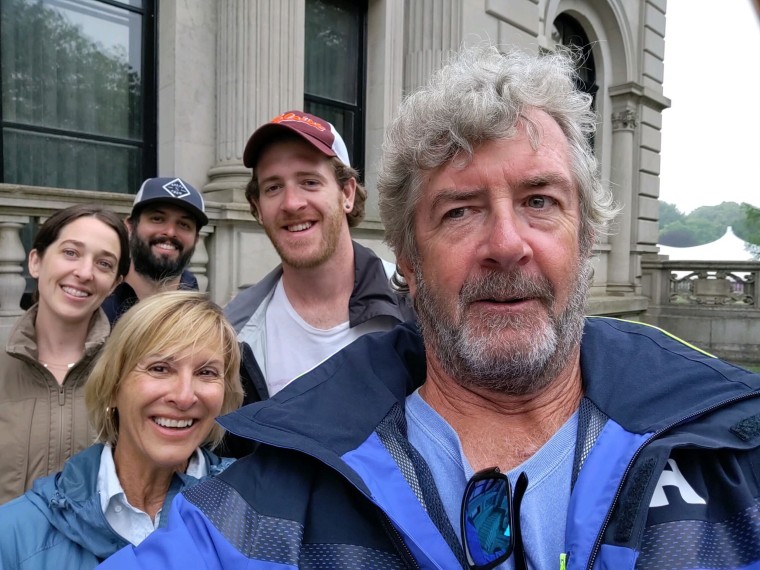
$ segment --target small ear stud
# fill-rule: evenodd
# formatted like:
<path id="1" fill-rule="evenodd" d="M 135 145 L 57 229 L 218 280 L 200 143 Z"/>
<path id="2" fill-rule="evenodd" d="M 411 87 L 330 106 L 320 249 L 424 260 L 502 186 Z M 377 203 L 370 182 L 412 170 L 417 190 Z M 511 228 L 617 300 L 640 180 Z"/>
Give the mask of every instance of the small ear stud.
<path id="1" fill-rule="evenodd" d="M 346 208 L 344 209 L 350 210 L 351 207 L 349 203 L 347 202 L 346 202 L 344 207 Z"/>

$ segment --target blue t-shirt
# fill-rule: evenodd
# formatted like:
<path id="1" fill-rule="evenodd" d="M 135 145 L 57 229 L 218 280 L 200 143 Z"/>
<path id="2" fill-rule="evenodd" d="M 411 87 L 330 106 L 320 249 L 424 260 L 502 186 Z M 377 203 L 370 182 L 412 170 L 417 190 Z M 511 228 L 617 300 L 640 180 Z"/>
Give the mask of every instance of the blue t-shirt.
<path id="1" fill-rule="evenodd" d="M 546 569 L 559 568 L 560 554 L 564 552 L 566 517 L 569 504 L 572 470 L 577 432 L 578 416 L 577 411 L 532 457 L 507 474 L 513 487 L 520 473 L 525 472 L 530 480 L 522 501 L 520 526 L 529 568 Z M 460 441 L 454 429 L 415 392 L 406 399 L 406 414 L 409 440 L 425 460 L 430 468 L 446 513 L 458 537 L 460 536 L 460 512 L 462 498 L 467 482 L 474 473 L 462 450 Z M 509 570 L 515 568 L 511 557 L 498 569 Z"/>

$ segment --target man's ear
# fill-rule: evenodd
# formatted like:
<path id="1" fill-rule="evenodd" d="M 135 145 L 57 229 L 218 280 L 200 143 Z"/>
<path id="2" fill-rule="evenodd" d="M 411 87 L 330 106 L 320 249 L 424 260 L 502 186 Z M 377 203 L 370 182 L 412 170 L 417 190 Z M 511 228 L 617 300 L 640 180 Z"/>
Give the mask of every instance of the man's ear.
<path id="1" fill-rule="evenodd" d="M 39 269 L 41 262 L 41 258 L 38 253 L 36 249 L 32 249 L 29 254 L 28 259 L 28 268 L 30 276 L 36 279 L 39 277 Z"/>
<path id="2" fill-rule="evenodd" d="M 251 213 L 253 217 L 259 224 L 264 225 L 261 216 L 261 210 L 258 201 L 253 198 L 249 200 L 249 208 Z"/>
<path id="3" fill-rule="evenodd" d="M 356 191 L 356 182 L 355 178 L 351 177 L 343 186 L 341 191 L 343 195 L 343 203 L 346 204 L 346 211 L 350 213 L 353 209 Z"/>
<path id="4" fill-rule="evenodd" d="M 129 235 L 131 236 L 134 228 L 133 227 L 133 223 L 130 217 L 126 217 L 124 220 L 125 228 L 126 226 Z"/>
<path id="5" fill-rule="evenodd" d="M 413 300 L 416 294 L 416 277 L 412 265 L 405 255 L 397 259 L 397 269 L 405 280 L 409 288 L 409 293 Z"/>

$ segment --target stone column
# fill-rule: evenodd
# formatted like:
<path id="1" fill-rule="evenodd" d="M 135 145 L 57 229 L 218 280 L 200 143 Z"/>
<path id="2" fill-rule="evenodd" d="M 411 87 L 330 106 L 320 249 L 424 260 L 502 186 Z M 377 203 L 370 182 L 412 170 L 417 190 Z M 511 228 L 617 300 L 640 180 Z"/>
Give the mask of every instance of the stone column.
<path id="1" fill-rule="evenodd" d="M 194 274 L 197 279 L 199 287 L 199 291 L 205 292 L 208 288 L 208 273 L 209 255 L 206 246 L 206 238 L 214 232 L 214 227 L 207 225 L 201 229 L 194 253 L 190 261 L 188 269 Z"/>
<path id="2" fill-rule="evenodd" d="M 632 233 L 632 220 L 634 203 L 634 136 L 638 121 L 635 109 L 625 106 L 612 114 L 612 125 L 613 129 L 610 183 L 617 205 L 622 208 L 613 225 L 613 233 L 609 239 L 610 245 L 608 273 L 608 292 L 614 294 L 634 293 L 634 270 L 632 259 L 633 238 Z"/>
<path id="3" fill-rule="evenodd" d="M 25 289 L 26 282 L 22 275 L 25 253 L 19 232 L 29 220 L 29 216 L 18 216 L 0 215 L 0 347 L 4 347 L 11 329 L 18 318 L 24 312 L 20 307 L 20 301 Z"/>
<path id="4" fill-rule="evenodd" d="M 208 200 L 220 202 L 245 202 L 243 191 L 251 172 L 242 165 L 242 153 L 248 137 L 257 127 L 283 111 L 303 108 L 303 80 L 305 0 L 226 0 L 217 4 L 218 25 L 217 42 L 217 78 L 216 163 L 208 172 L 209 182 L 203 190 Z"/>
<path id="5" fill-rule="evenodd" d="M 434 71 L 440 68 L 442 63 L 448 54 L 458 49 L 462 42 L 462 0 L 436 0 L 431 2 L 427 1 L 406 1 L 407 45 L 405 57 L 404 89 L 409 92 L 426 83 Z"/>

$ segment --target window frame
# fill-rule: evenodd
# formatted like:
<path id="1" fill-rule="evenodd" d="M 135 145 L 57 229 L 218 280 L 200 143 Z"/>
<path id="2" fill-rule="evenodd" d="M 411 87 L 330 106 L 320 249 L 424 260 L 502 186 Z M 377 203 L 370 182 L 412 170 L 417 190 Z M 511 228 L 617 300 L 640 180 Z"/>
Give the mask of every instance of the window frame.
<path id="1" fill-rule="evenodd" d="M 20 123 L 5 120 L 2 101 L 0 97 L 0 183 L 16 184 L 19 182 L 7 182 L 5 174 L 5 157 L 4 130 L 9 128 L 19 131 L 55 135 L 92 143 L 111 143 L 134 147 L 140 150 L 142 156 L 141 163 L 142 170 L 140 178 L 144 179 L 155 176 L 157 171 L 157 116 L 158 112 L 157 73 L 158 67 L 156 9 L 157 0 L 143 0 L 143 7 L 132 6 L 128 0 L 123 2 L 116 0 L 93 0 L 93 1 L 142 15 L 141 37 L 142 93 L 142 140 L 136 143 L 134 139 L 110 136 L 65 129 Z M 126 194 L 136 194 L 140 185 L 134 188 L 126 188 Z M 0 93 L 2 93 L 2 76 L 0 72 Z M 78 188 L 60 187 L 64 189 L 80 189 Z"/>
<path id="2" fill-rule="evenodd" d="M 306 84 L 304 84 L 304 111 L 308 112 L 308 104 L 313 103 L 353 112 L 354 116 L 352 138 L 354 143 L 353 148 L 349 148 L 349 152 L 352 159 L 352 167 L 360 173 L 360 179 L 364 177 L 366 143 L 365 139 L 366 105 L 367 59 L 367 38 L 368 0 L 318 0 L 323 2 L 344 7 L 358 15 L 359 25 L 357 30 L 360 55 L 357 62 L 356 95 L 357 104 L 353 105 L 342 101 L 313 94 L 308 92 Z M 340 132 L 345 140 L 347 134 Z"/>

